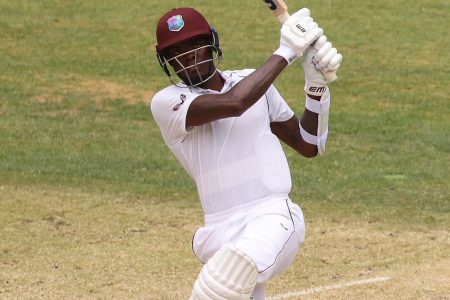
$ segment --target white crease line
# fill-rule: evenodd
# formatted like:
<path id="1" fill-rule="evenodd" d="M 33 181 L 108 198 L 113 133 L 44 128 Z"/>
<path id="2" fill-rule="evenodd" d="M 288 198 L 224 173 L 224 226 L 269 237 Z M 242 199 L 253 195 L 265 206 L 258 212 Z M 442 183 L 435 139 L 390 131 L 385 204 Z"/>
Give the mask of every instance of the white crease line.
<path id="1" fill-rule="evenodd" d="M 329 290 L 342 288 L 343 287 L 347 287 L 351 286 L 368 284 L 381 282 L 390 280 L 390 277 L 377 277 L 373 278 L 364 280 L 359 280 L 327 286 L 318 287 L 305 289 L 305 290 L 290 292 L 273 296 L 266 299 L 269 300 L 278 300 L 305 295 L 316 293 Z"/>

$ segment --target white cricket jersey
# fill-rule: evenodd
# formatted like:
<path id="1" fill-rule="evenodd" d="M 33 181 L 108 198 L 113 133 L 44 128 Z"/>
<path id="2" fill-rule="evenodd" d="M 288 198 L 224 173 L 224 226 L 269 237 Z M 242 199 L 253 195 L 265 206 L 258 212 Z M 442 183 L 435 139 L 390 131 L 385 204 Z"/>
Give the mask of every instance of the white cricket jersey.
<path id="1" fill-rule="evenodd" d="M 189 106 L 200 95 L 226 92 L 238 82 L 255 70 L 225 71 L 220 73 L 225 81 L 224 87 L 220 92 L 198 88 L 179 87 L 172 85 L 158 92 L 151 101 L 151 110 L 154 118 L 160 129 L 165 142 L 187 172 L 195 181 L 203 210 L 205 214 L 211 214 L 219 212 L 250 202 L 274 195 L 287 195 L 291 188 L 291 181 L 289 168 L 284 152 L 278 139 L 271 131 L 269 123 L 285 121 L 291 118 L 294 113 L 272 84 L 267 91 L 259 100 L 240 116 L 221 119 L 199 126 L 186 129 L 186 117 Z"/>

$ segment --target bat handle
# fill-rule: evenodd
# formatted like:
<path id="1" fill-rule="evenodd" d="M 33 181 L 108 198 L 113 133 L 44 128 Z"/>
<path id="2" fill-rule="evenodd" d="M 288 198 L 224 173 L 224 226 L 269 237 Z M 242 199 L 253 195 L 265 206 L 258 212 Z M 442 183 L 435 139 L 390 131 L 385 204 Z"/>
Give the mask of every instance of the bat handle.
<path id="1" fill-rule="evenodd" d="M 328 82 L 332 82 L 336 80 L 337 78 L 336 72 L 334 71 L 330 72 L 323 73 L 322 71 L 322 73 L 327 81 Z"/>
<path id="2" fill-rule="evenodd" d="M 289 17 L 289 14 L 286 10 L 284 13 L 277 15 L 276 16 L 277 20 L 282 24 L 286 22 Z"/>

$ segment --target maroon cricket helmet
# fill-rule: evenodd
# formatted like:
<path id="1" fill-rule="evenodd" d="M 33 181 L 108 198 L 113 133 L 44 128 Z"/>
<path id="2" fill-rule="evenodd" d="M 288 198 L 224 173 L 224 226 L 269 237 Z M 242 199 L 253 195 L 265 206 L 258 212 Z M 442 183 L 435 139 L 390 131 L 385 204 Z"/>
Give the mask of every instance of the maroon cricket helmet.
<path id="1" fill-rule="evenodd" d="M 169 11 L 162 16 L 158 23 L 156 31 L 157 43 L 156 47 L 157 52 L 161 52 L 169 47 L 178 43 L 186 41 L 194 37 L 201 36 L 212 36 L 211 28 L 204 16 L 194 9 L 185 7 L 183 8 L 176 8 Z"/>

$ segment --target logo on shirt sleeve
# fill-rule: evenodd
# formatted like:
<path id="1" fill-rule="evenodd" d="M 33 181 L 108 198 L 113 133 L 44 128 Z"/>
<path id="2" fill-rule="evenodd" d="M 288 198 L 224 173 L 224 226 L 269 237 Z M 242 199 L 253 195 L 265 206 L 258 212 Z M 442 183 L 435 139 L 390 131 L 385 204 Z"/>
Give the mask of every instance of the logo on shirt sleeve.
<path id="1" fill-rule="evenodd" d="M 185 94 L 181 94 L 180 97 L 180 102 L 176 104 L 173 108 L 173 111 L 177 111 L 181 106 L 182 105 L 183 105 L 186 99 L 186 95 Z"/>

